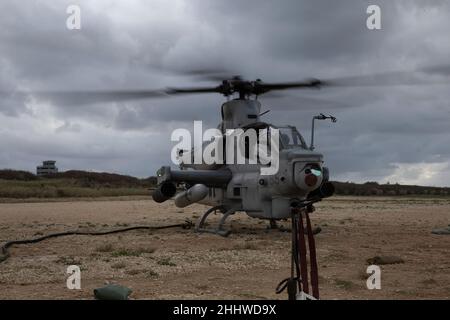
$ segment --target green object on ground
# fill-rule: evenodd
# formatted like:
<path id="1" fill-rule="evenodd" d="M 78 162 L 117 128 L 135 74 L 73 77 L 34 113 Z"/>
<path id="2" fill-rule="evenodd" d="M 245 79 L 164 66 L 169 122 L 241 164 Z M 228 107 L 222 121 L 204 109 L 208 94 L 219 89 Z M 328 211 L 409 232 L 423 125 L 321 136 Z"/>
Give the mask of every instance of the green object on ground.
<path id="1" fill-rule="evenodd" d="M 432 230 L 432 234 L 441 235 L 450 235 L 450 224 L 449 227 L 445 228 L 436 229 Z"/>
<path id="2" fill-rule="evenodd" d="M 94 290 L 94 294 L 96 299 L 101 300 L 128 300 L 128 296 L 132 293 L 132 290 L 126 287 L 118 285 L 107 285 L 107 286 L 95 289 Z"/>

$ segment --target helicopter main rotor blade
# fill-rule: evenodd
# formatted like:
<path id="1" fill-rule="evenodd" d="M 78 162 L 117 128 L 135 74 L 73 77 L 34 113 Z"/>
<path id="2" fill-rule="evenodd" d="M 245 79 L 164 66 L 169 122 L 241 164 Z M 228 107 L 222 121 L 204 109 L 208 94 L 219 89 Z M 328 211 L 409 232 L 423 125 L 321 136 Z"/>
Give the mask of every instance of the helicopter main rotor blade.
<path id="1" fill-rule="evenodd" d="M 369 75 L 364 75 L 344 77 L 334 78 L 326 80 L 312 79 L 305 81 L 281 83 L 266 83 L 256 81 L 254 84 L 256 94 L 262 94 L 270 91 L 292 89 L 331 87 L 385 86 L 408 85 L 429 85 L 450 84 L 450 65 L 441 65 L 437 66 L 423 68 L 412 71 L 401 71 L 387 72 Z M 427 79 L 423 76 L 430 76 L 436 78 Z"/>
<path id="2" fill-rule="evenodd" d="M 174 75 L 193 77 L 200 80 L 212 81 L 217 82 L 221 82 L 225 79 L 228 79 L 232 77 L 236 74 L 236 71 L 229 70 L 224 68 L 194 68 L 188 69 L 184 68 L 178 69 L 180 68 L 165 68 L 160 66 L 151 68 L 161 73 L 165 74 Z"/>
<path id="3" fill-rule="evenodd" d="M 320 88 L 322 84 L 321 80 L 315 79 L 311 79 L 309 80 L 296 82 L 274 83 L 268 83 L 257 81 L 254 84 L 255 90 L 254 88 L 254 93 L 258 95 L 271 91 L 276 90 L 296 89 L 309 88 Z"/>
<path id="4" fill-rule="evenodd" d="M 237 93 L 242 97 L 253 95 L 261 95 L 270 92 L 289 89 L 297 89 L 329 87 L 352 87 L 375 86 L 414 85 L 450 84 L 450 65 L 441 65 L 419 69 L 414 71 L 403 71 L 380 73 L 372 75 L 366 75 L 336 78 L 323 81 L 315 79 L 294 82 L 266 83 L 260 80 L 248 81 L 238 75 L 223 81 L 220 85 L 213 87 L 169 88 L 157 90 L 138 89 L 134 90 L 98 90 L 40 91 L 32 90 L 26 91 L 8 90 L 0 90 L 0 98 L 34 98 L 52 101 L 58 103 L 79 105 L 106 102 L 113 102 L 168 97 L 172 95 L 208 93 L 218 93 L 227 96 Z M 209 74 L 211 70 L 199 70 L 191 70 L 197 74 Z"/>
<path id="5" fill-rule="evenodd" d="M 183 94 L 188 94 L 193 93 L 191 94 L 200 93 L 222 93 L 222 86 L 219 86 L 215 87 L 208 87 L 188 88 L 167 88 L 166 93 L 170 95 Z"/>
<path id="6" fill-rule="evenodd" d="M 78 105 L 108 102 L 113 102 L 154 98 L 159 98 L 166 97 L 169 95 L 163 90 L 100 90 L 96 91 L 92 90 L 55 91 L 46 90 L 44 91 L 0 91 L 0 97 L 8 96 L 9 97 L 19 97 L 24 99 L 31 98 L 36 98 L 40 100 L 47 100 L 69 104 L 80 104 Z"/>
<path id="7" fill-rule="evenodd" d="M 222 93 L 220 87 L 208 88 L 172 88 L 157 90 L 148 90 L 144 89 L 132 90 L 51 90 L 12 90 L 10 91 L 0 90 L 0 98 L 20 98 L 24 100 L 34 98 L 38 100 L 49 101 L 59 104 L 72 105 L 86 105 L 100 103 L 104 103 L 128 101 L 156 98 L 166 98 L 172 95 L 183 94 L 206 93 Z"/>

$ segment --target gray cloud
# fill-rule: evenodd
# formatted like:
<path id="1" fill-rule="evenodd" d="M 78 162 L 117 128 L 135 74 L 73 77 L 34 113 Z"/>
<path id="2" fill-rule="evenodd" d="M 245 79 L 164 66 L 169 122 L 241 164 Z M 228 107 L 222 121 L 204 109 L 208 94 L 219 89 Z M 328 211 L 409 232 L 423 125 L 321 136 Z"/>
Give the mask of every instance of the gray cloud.
<path id="1" fill-rule="evenodd" d="M 219 96 L 209 95 L 102 103 L 83 102 L 77 96 L 54 99 L 10 94 L 16 90 L 96 90 L 157 88 L 213 84 L 177 73 L 194 69 L 227 69 L 250 78 L 260 77 L 266 81 L 295 80 L 313 77 L 325 79 L 400 70 L 411 70 L 432 65 L 449 65 L 450 43 L 448 39 L 450 3 L 443 1 L 377 1 L 382 10 L 382 31 L 369 31 L 365 26 L 367 1 L 263 1 L 257 0 L 235 1 L 126 1 L 21 1 L 4 0 L 0 5 L 0 89 L 3 93 L 0 102 L 0 167 L 15 167 L 31 170 L 44 158 L 55 158 L 62 168 L 93 169 L 126 173 L 141 176 L 151 175 L 159 166 L 169 162 L 171 130 L 178 127 L 191 128 L 193 120 L 206 120 L 205 126 L 215 127 L 220 120 L 220 106 L 224 99 Z M 319 112 L 332 113 L 339 118 L 337 124 L 319 123 L 317 131 L 317 145 L 336 178 L 355 181 L 396 179 L 425 184 L 448 185 L 450 154 L 449 150 L 450 94 L 447 85 L 409 86 L 351 87 L 324 88 L 318 91 L 287 91 L 273 97 L 261 97 L 264 108 L 273 110 L 264 118 L 268 121 L 297 125 L 308 140 L 311 117 Z M 82 31 L 70 31 L 65 28 L 66 6 L 76 2 L 82 7 Z M 448 79 L 448 68 L 439 67 L 433 75 L 417 74 L 419 80 L 430 81 Z M 425 170 L 424 164 L 440 172 L 426 175 L 413 175 L 414 170 Z"/>

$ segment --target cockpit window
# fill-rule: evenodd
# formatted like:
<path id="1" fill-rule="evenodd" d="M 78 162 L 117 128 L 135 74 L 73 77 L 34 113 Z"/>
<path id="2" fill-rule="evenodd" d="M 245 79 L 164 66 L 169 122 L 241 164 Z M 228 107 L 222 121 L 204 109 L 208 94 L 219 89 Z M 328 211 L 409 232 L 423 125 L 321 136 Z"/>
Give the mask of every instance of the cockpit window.
<path id="1" fill-rule="evenodd" d="M 244 126 L 244 131 L 250 129 L 254 129 L 258 132 L 257 135 L 257 144 L 260 144 L 259 137 L 259 130 L 267 129 L 267 141 L 269 149 L 270 150 L 271 137 L 270 130 L 274 129 L 278 129 L 279 131 L 280 149 L 298 148 L 309 149 L 305 141 L 301 135 L 294 126 L 287 126 L 277 127 L 266 123 L 260 122 L 258 123 L 253 123 L 245 127 Z M 246 158 L 252 154 L 256 154 L 257 149 L 257 145 L 250 144 L 245 138 L 245 141 L 243 150 Z"/>
<path id="2" fill-rule="evenodd" d="M 294 148 L 296 147 L 307 148 L 306 144 L 303 138 L 300 134 L 295 127 L 287 126 L 289 127 L 278 127 L 280 133 L 280 137 L 281 143 L 282 144 L 284 148 Z"/>

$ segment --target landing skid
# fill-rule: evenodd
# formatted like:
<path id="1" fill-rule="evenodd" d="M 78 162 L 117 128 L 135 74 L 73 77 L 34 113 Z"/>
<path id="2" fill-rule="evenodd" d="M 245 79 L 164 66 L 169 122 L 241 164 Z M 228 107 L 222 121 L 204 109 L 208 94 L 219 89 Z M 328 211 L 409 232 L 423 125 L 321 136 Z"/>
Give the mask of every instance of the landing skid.
<path id="1" fill-rule="evenodd" d="M 195 231 L 201 233 L 211 233 L 219 235 L 225 237 L 226 237 L 232 232 L 229 230 L 224 230 L 224 223 L 228 217 L 236 212 L 236 210 L 232 209 L 224 212 L 225 208 L 222 206 L 217 206 L 209 209 L 199 218 L 197 222 L 195 227 Z M 209 228 L 205 228 L 205 222 L 208 216 L 212 213 L 217 213 L 215 212 L 220 211 L 223 215 L 216 229 Z"/>

